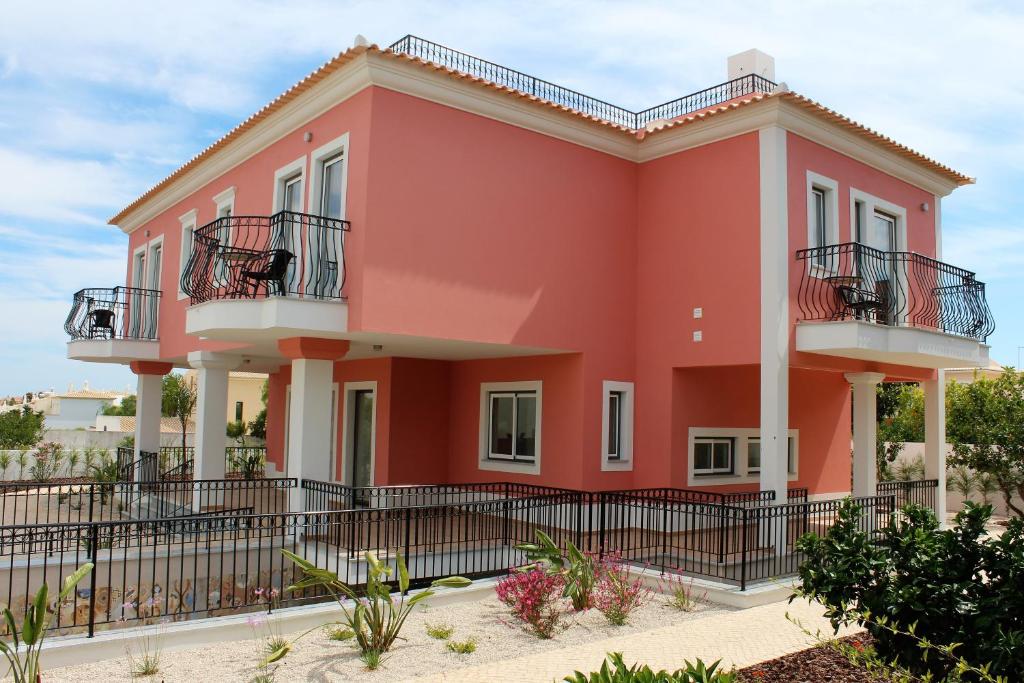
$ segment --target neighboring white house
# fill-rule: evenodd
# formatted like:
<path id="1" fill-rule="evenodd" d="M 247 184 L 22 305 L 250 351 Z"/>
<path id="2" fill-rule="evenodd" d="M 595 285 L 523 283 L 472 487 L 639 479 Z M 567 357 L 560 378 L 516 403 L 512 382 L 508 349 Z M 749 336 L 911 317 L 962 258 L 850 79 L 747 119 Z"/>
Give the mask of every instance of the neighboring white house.
<path id="1" fill-rule="evenodd" d="M 119 401 L 125 394 L 121 392 L 91 390 L 86 382 L 81 390 L 75 390 L 72 385 L 67 392 L 40 398 L 32 403 L 32 409 L 44 413 L 44 425 L 47 430 L 62 429 L 95 429 L 97 416 L 108 406 Z"/>

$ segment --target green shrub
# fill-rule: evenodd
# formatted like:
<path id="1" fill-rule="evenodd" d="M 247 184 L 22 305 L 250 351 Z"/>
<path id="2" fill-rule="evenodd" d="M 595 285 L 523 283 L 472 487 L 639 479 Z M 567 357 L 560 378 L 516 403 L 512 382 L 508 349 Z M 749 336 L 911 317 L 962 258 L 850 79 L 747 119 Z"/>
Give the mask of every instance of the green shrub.
<path id="1" fill-rule="evenodd" d="M 699 659 L 694 663 L 685 660 L 685 668 L 670 672 L 663 670 L 655 672 L 645 665 L 634 664 L 631 668 L 626 666 L 621 653 L 610 653 L 599 670 L 588 675 L 578 671 L 564 678 L 565 683 L 735 683 L 737 679 L 736 673 L 719 670 L 719 660 L 709 666 Z"/>
<path id="2" fill-rule="evenodd" d="M 451 641 L 446 644 L 447 650 L 459 654 L 470 654 L 476 651 L 476 640 L 471 637 L 464 641 Z"/>
<path id="3" fill-rule="evenodd" d="M 454 634 L 454 627 L 449 624 L 434 624 L 426 623 L 426 632 L 431 638 L 441 640 L 447 640 Z"/>
<path id="4" fill-rule="evenodd" d="M 539 563 L 550 573 L 560 575 L 564 581 L 563 597 L 568 597 L 576 611 L 581 611 L 591 607 L 591 597 L 597 581 L 597 562 L 592 554 L 581 552 L 571 541 L 567 541 L 567 552 L 564 558 L 561 550 L 548 535 L 539 530 L 535 530 L 537 543 L 516 545 L 516 549 L 524 552 L 529 560 Z"/>
<path id="5" fill-rule="evenodd" d="M 984 528 L 992 508 L 968 503 L 950 530 L 940 530 L 934 514 L 928 509 L 910 505 L 873 534 L 861 530 L 861 509 L 849 499 L 841 507 L 837 522 L 823 538 L 810 533 L 797 541 L 797 547 L 807 558 L 800 568 L 801 585 L 796 594 L 822 602 L 834 628 L 854 622 L 865 627 L 873 637 L 879 656 L 918 676 L 931 676 L 940 681 L 956 672 L 958 658 L 978 667 L 989 665 L 991 674 L 1024 681 L 1024 522 L 1015 518 L 999 539 L 989 538 Z M 929 655 L 922 642 L 941 647 L 955 647 L 955 658 Z M 975 680 L 968 671 L 962 680 Z"/>

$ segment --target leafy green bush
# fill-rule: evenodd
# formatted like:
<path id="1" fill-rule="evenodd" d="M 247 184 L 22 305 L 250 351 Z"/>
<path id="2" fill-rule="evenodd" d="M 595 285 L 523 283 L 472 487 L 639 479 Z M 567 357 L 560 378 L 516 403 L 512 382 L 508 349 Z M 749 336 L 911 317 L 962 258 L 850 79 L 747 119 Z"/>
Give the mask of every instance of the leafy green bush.
<path id="1" fill-rule="evenodd" d="M 874 638 L 879 655 L 918 676 L 930 675 L 941 681 L 956 671 L 957 661 L 949 657 L 931 656 L 921 643 L 954 648 L 956 657 L 979 667 L 990 665 L 991 674 L 1024 681 L 1024 522 L 1015 518 L 999 539 L 990 538 L 984 529 L 992 508 L 968 503 L 950 530 L 940 530 L 934 514 L 928 509 L 910 505 L 873 534 L 860 530 L 861 510 L 849 499 L 841 507 L 837 523 L 822 537 L 810 533 L 799 540 L 796 546 L 807 558 L 800 568 L 801 585 L 797 594 L 822 602 L 834 628 L 854 622 L 865 627 Z M 975 680 L 968 671 L 962 680 Z"/>
<path id="2" fill-rule="evenodd" d="M 22 410 L 13 410 L 0 414 L 0 449 L 32 448 L 42 440 L 44 417 L 42 412 L 33 411 L 26 405 Z"/>
<path id="3" fill-rule="evenodd" d="M 427 623 L 425 627 L 428 636 L 434 639 L 441 640 L 447 640 L 453 635 L 455 628 L 450 624 L 445 623 L 437 624 L 433 624 Z"/>
<path id="4" fill-rule="evenodd" d="M 564 678 L 564 683 L 735 683 L 737 679 L 736 673 L 719 670 L 719 660 L 709 666 L 699 659 L 694 663 L 685 660 L 685 668 L 670 672 L 663 670 L 655 672 L 645 665 L 634 664 L 631 668 L 626 666 L 621 653 L 610 653 L 599 670 L 588 675 L 578 671 Z"/>
<path id="5" fill-rule="evenodd" d="M 476 651 L 476 642 L 475 638 L 471 637 L 464 641 L 449 641 L 446 645 L 447 650 L 457 654 L 470 654 Z"/>

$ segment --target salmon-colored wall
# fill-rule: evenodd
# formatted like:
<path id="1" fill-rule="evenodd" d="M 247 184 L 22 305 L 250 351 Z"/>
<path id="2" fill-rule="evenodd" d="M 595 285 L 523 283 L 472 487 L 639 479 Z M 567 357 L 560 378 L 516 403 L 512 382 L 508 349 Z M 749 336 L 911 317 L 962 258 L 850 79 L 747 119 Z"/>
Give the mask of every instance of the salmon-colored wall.
<path id="1" fill-rule="evenodd" d="M 390 438 L 386 482 L 392 484 L 430 483 L 452 481 L 448 475 L 449 457 L 450 397 L 449 385 L 451 370 L 450 363 L 442 361 L 401 358 L 393 358 L 391 372 Z"/>
<path id="2" fill-rule="evenodd" d="M 793 369 L 790 373 L 790 428 L 799 431 L 798 478 L 790 483 L 791 487 L 807 486 L 812 494 L 850 491 L 850 418 L 850 386 L 841 373 Z M 673 425 L 671 486 L 687 488 L 690 427 L 757 429 L 760 421 L 759 365 L 675 369 L 671 409 L 674 418 Z M 757 490 L 758 484 L 703 486 L 711 489 L 727 487 L 731 490 Z M 736 453 L 735 457 L 746 457 L 746 453 Z"/>
<path id="3" fill-rule="evenodd" d="M 365 205 L 371 104 L 372 92 L 366 89 L 296 129 L 161 213 L 129 236 L 129 262 L 125 281 L 131 283 L 131 255 L 134 249 L 164 235 L 160 288 L 162 292 L 159 321 L 160 358 L 181 360 L 192 350 L 226 350 L 240 347 L 236 344 L 205 341 L 185 335 L 185 313 L 190 300 L 177 298 L 180 270 L 181 232 L 180 216 L 194 209 L 198 212 L 197 225 L 201 226 L 215 219 L 217 208 L 212 198 L 234 185 L 235 189 L 234 215 L 268 215 L 273 212 L 274 172 L 346 132 L 350 132 L 346 216 L 355 225 L 365 226 Z M 363 237 L 354 230 L 346 239 L 346 249 L 357 251 Z M 360 264 L 349 262 L 348 282 L 356 283 L 360 275 Z M 307 143 L 302 138 L 306 132 L 312 133 L 312 140 Z"/>
<path id="4" fill-rule="evenodd" d="M 672 423 L 672 367 L 753 363 L 759 358 L 759 152 L 756 132 L 699 147 L 640 165 L 638 176 L 637 290 L 636 317 L 636 393 L 635 484 L 642 486 L 659 486 L 675 476 L 671 453 Z M 702 308 L 703 318 L 693 319 L 693 308 Z M 702 331 L 702 342 L 693 342 L 693 331 Z"/>

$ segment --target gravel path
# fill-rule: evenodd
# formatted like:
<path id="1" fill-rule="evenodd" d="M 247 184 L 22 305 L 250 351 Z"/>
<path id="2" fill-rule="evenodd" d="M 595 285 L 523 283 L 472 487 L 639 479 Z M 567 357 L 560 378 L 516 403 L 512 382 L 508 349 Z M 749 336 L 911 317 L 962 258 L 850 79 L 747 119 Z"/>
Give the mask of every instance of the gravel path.
<path id="1" fill-rule="evenodd" d="M 330 641 L 322 629 L 314 632 L 301 641 L 277 669 L 274 681 L 396 681 L 423 676 L 444 675 L 458 669 L 577 647 L 615 637 L 620 637 L 731 612 L 730 608 L 701 603 L 695 612 L 682 612 L 668 605 L 663 597 L 657 595 L 631 616 L 629 624 L 619 627 L 609 625 L 597 610 L 571 615 L 567 621 L 570 626 L 550 640 L 541 640 L 524 630 L 509 616 L 506 608 L 492 596 L 477 602 L 417 610 L 411 615 L 402 632 L 404 637 L 375 672 L 366 671 L 351 642 Z M 271 621 L 257 628 L 262 637 L 252 639 L 197 648 L 162 652 L 159 675 L 136 680 L 198 683 L 208 681 L 251 681 Z M 90 683 L 131 680 L 127 656 L 121 659 L 50 670 L 44 676 L 45 681 Z M 450 624 L 455 630 L 451 640 L 461 641 L 473 637 L 478 647 L 473 654 L 455 654 L 447 651 L 445 643 L 428 637 L 424 628 L 428 624 Z M 519 677 L 519 681 L 536 680 Z"/>

